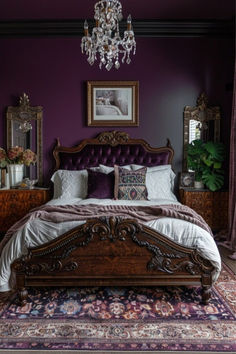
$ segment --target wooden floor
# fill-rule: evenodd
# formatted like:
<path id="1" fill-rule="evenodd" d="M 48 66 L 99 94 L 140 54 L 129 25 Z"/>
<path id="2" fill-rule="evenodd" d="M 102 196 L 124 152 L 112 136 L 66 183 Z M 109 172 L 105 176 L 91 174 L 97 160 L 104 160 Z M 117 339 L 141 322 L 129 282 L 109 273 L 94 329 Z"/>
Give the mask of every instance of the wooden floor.
<path id="1" fill-rule="evenodd" d="M 222 258 L 222 260 L 234 273 L 235 275 L 236 273 L 236 261 L 232 260 L 233 259 L 228 258 L 228 255 L 232 254 L 232 250 L 231 252 L 226 248 L 222 246 L 218 246 L 220 254 Z"/>

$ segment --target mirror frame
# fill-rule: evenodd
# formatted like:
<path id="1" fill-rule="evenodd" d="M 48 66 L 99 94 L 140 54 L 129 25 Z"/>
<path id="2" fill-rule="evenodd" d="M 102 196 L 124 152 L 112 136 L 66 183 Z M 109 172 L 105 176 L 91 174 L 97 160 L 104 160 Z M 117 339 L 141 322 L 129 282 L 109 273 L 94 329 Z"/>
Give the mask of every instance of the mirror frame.
<path id="1" fill-rule="evenodd" d="M 20 123 L 25 123 L 23 122 L 31 123 L 31 121 L 36 121 L 36 136 L 35 134 L 36 142 L 36 151 L 34 151 L 37 156 L 37 160 L 36 164 L 37 172 L 38 185 L 41 186 L 43 185 L 43 170 L 42 147 L 42 131 L 43 109 L 41 106 L 30 106 L 29 98 L 24 92 L 19 101 L 19 106 L 8 106 L 6 115 L 7 121 L 7 149 L 12 148 L 13 125 L 13 121 L 17 121 Z"/>
<path id="2" fill-rule="evenodd" d="M 200 95 L 197 100 L 197 105 L 193 107 L 191 106 L 185 106 L 184 111 L 184 117 L 183 152 L 183 171 L 187 171 L 187 149 L 189 142 L 189 120 L 195 120 L 201 122 L 207 122 L 213 120 L 214 122 L 214 141 L 219 143 L 220 139 L 220 122 L 221 116 L 220 111 L 220 107 L 216 106 L 208 107 L 208 99 L 207 95 L 203 91 Z M 202 117 L 202 113 L 204 113 L 204 120 Z"/>

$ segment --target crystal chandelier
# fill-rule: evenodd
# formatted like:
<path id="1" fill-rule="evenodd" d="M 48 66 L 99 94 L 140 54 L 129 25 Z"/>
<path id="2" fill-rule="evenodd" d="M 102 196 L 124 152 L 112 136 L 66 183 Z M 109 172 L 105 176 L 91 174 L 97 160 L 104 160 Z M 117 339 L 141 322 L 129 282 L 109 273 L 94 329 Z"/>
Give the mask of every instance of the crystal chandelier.
<path id="1" fill-rule="evenodd" d="M 90 37 L 87 20 L 84 23 L 84 36 L 81 42 L 81 49 L 83 54 L 85 52 L 88 57 L 88 61 L 90 65 L 93 65 L 99 55 L 100 61 L 99 68 L 102 69 L 103 64 L 108 71 L 114 66 L 118 70 L 120 66 L 119 57 L 121 53 L 122 57 L 122 63 L 126 62 L 128 65 L 131 61 L 130 56 L 132 50 L 135 55 L 136 48 L 136 44 L 131 22 L 131 16 L 129 15 L 127 19 L 127 27 L 122 40 L 119 30 L 119 22 L 122 18 L 122 6 L 119 0 L 101 0 L 96 3 L 94 8 L 95 12 L 94 18 L 96 21 L 96 27 L 93 28 L 91 37 Z"/>

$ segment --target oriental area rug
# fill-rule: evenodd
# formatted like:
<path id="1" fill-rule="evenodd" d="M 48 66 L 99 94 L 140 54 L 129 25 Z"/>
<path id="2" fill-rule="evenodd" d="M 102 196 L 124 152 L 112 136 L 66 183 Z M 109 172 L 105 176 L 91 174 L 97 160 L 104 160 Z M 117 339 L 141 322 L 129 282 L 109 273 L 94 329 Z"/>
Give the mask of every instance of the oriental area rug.
<path id="1" fill-rule="evenodd" d="M 208 305 L 200 304 L 200 289 L 196 287 L 149 287 L 118 288 L 102 287 L 84 288 L 30 289 L 28 303 L 23 307 L 19 307 L 14 296 L 8 303 L 1 304 L 0 319 L 0 349 L 14 352 L 28 350 L 34 351 L 39 350 L 57 351 L 57 350 L 110 352 L 114 351 L 145 352 L 169 351 L 178 352 L 236 352 L 236 277 L 225 265 L 221 274 L 213 289 L 212 298 Z"/>

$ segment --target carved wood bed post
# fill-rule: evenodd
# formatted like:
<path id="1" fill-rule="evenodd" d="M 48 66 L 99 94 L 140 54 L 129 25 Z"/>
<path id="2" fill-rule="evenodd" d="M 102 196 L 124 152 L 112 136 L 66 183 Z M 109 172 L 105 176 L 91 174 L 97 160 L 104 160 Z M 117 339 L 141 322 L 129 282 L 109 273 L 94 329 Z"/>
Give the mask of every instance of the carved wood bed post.
<path id="1" fill-rule="evenodd" d="M 212 283 L 211 274 L 204 274 L 202 277 L 202 293 L 201 291 L 202 299 L 202 303 L 204 304 L 208 304 L 211 297 L 212 289 Z"/>
<path id="2" fill-rule="evenodd" d="M 16 286 L 18 298 L 20 306 L 24 306 L 27 302 L 28 295 L 28 291 L 25 286 L 25 274 L 23 273 L 17 273 L 16 282 Z"/>
<path id="3" fill-rule="evenodd" d="M 19 287 L 18 294 L 19 302 L 20 306 L 23 306 L 27 304 L 28 292 L 28 290 L 24 287 L 20 288 Z"/>

